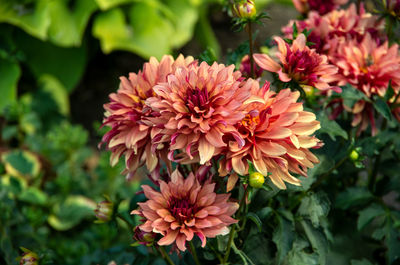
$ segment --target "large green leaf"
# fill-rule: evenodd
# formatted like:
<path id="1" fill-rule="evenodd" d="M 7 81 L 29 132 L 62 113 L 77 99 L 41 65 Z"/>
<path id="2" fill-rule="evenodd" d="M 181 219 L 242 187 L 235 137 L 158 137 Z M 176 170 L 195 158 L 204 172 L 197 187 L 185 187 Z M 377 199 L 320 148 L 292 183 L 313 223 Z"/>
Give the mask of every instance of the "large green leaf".
<path id="1" fill-rule="evenodd" d="M 62 85 L 58 79 L 50 75 L 44 75 L 39 79 L 40 87 L 44 92 L 45 92 L 49 93 L 57 104 L 60 113 L 64 115 L 69 115 L 70 108 L 69 103 L 69 98 L 66 90 L 63 85 Z"/>
<path id="2" fill-rule="evenodd" d="M 342 192 L 337 196 L 336 201 L 336 207 L 340 208 L 341 209 L 347 209 L 352 207 L 359 206 L 365 204 L 370 201 L 374 198 L 371 192 L 366 189 L 367 188 L 361 187 L 351 187 L 346 190 Z"/>
<path id="3" fill-rule="evenodd" d="M 17 83 L 21 73 L 20 69 L 17 63 L 11 62 L 7 60 L 0 58 L 0 95 L 1 93 L 0 102 L 0 112 L 6 106 L 11 103 L 15 102 L 17 93 Z"/>
<path id="4" fill-rule="evenodd" d="M 319 264 L 322 265 L 326 264 L 328 251 L 329 247 L 328 246 L 328 242 L 324 235 L 320 230 L 313 227 L 308 221 L 304 220 L 300 222 L 311 244 L 314 251 L 318 254 L 319 258 Z"/>
<path id="5" fill-rule="evenodd" d="M 380 205 L 376 204 L 373 204 L 368 207 L 367 208 L 360 211 L 359 212 L 359 217 L 357 222 L 357 226 L 358 230 L 361 230 L 376 217 L 383 215 L 385 212 L 384 208 Z"/>
<path id="6" fill-rule="evenodd" d="M 42 205 L 46 205 L 48 202 L 48 198 L 47 194 L 35 187 L 27 187 L 29 188 L 23 190 L 19 195 L 18 193 L 18 199 L 25 202 L 33 204 Z"/>
<path id="7" fill-rule="evenodd" d="M 133 2 L 142 1 L 140 0 L 95 0 L 97 4 L 100 8 L 102 10 L 107 10 L 111 8 L 119 5 L 128 3 Z"/>
<path id="8" fill-rule="evenodd" d="M 146 58 L 152 56 L 160 58 L 165 54 L 171 53 L 172 49 L 181 46 L 191 39 L 194 30 L 194 26 L 198 19 L 198 15 L 197 6 L 188 0 L 169 0 L 164 3 L 157 0 L 143 1 L 138 0 L 127 8 L 125 13 L 120 7 L 115 7 L 97 15 L 95 18 L 93 28 L 93 35 L 100 39 L 101 47 L 105 53 L 109 53 L 114 50 L 125 50 L 137 53 L 141 56 Z M 102 1 L 105 9 L 109 8 L 108 1 Z"/>
<path id="9" fill-rule="evenodd" d="M 73 48 L 63 48 L 55 46 L 48 42 L 43 42 L 24 34 L 17 34 L 16 39 L 19 49 L 22 50 L 25 55 L 27 64 L 38 80 L 43 74 L 49 74 L 57 78 L 65 87 L 70 92 L 73 90 L 81 78 L 84 72 L 86 66 L 87 58 L 85 47 Z"/>
<path id="10" fill-rule="evenodd" d="M 97 9 L 97 5 L 94 0 L 86 0 L 74 1 L 74 5 L 70 8 L 71 1 L 67 0 L 59 0 L 55 1 L 50 1 L 48 5 L 49 9 L 51 23 L 48 30 L 48 35 L 50 40 L 57 45 L 69 47 L 70 46 L 79 46 L 81 43 L 82 36 L 91 14 Z"/>
<path id="11" fill-rule="evenodd" d="M 302 239 L 298 238 L 297 237 L 293 244 L 293 248 L 288 254 L 287 258 L 284 263 L 286 265 L 319 265 L 319 258 L 317 253 L 309 253 L 304 250 L 305 249 L 309 247 L 309 243 L 306 241 Z"/>
<path id="12" fill-rule="evenodd" d="M 4 0 L 0 0 L 0 23 L 5 22 L 17 26 L 21 28 L 28 33 L 38 38 L 43 40 L 47 39 L 47 32 L 50 25 L 51 21 L 49 14 L 49 3 L 54 1 L 46 0 L 38 0 L 34 2 L 33 6 L 29 5 L 24 5 L 15 1 Z"/>
<path id="13" fill-rule="evenodd" d="M 40 162 L 38 158 L 32 153 L 28 151 L 16 150 L 4 153 L 3 153 L 1 157 L 3 162 L 5 165 L 6 170 L 10 175 L 22 177 L 35 177 L 39 174 L 40 170 Z"/>
<path id="14" fill-rule="evenodd" d="M 56 204 L 53 208 L 53 213 L 48 217 L 48 222 L 54 229 L 62 231 L 68 230 L 81 222 L 85 218 L 90 216 L 94 216 L 94 212 L 93 212 L 96 207 L 96 203 L 88 198 L 78 195 L 70 195 L 64 202 Z"/>
<path id="15" fill-rule="evenodd" d="M 277 264 L 281 264 L 284 259 L 289 252 L 292 248 L 294 237 L 294 225 L 292 221 L 290 221 L 283 216 L 279 215 L 277 215 L 278 221 L 278 226 L 274 231 L 272 240 L 273 240 L 277 247 Z"/>
<path id="16" fill-rule="evenodd" d="M 341 128 L 339 124 L 334 121 L 329 119 L 325 112 L 320 112 L 317 116 L 317 120 L 321 122 L 321 127 L 318 131 L 318 133 L 324 133 L 328 134 L 331 138 L 332 140 L 336 140 L 336 136 L 340 136 L 347 140 L 348 138 L 346 131 Z"/>
<path id="17" fill-rule="evenodd" d="M 311 196 L 308 196 L 302 199 L 302 201 L 298 210 L 298 212 L 301 216 L 305 216 L 309 218 L 311 221 L 314 227 L 316 227 L 320 226 L 320 219 L 322 218 L 326 218 L 329 212 L 330 208 L 330 203 L 328 197 L 323 193 L 318 193 L 316 194 L 311 194 Z"/>

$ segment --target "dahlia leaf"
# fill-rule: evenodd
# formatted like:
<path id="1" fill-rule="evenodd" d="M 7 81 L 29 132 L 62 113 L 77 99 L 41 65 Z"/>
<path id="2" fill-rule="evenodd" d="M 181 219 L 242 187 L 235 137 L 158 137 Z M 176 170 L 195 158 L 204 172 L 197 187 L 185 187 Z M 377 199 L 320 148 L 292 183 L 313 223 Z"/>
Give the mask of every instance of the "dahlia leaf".
<path id="1" fill-rule="evenodd" d="M 246 218 L 247 218 L 254 222 L 256 225 L 260 233 L 262 230 L 262 222 L 258 216 L 258 215 L 252 212 L 248 212 L 246 216 Z"/>
<path id="2" fill-rule="evenodd" d="M 0 111 L 2 111 L 4 107 L 11 103 L 16 101 L 17 89 L 17 83 L 19 78 L 21 74 L 21 71 L 18 64 L 13 62 L 7 61 L 9 60 L 0 59 L 0 77 L 1 75 L 0 84 L 0 91 L 1 95 L 0 100 Z"/>
<path id="3" fill-rule="evenodd" d="M 373 104 L 374 108 L 387 120 L 390 122 L 391 120 L 392 122 L 392 116 L 390 108 L 386 102 L 381 98 L 380 97 L 376 97 Z"/>
<path id="4" fill-rule="evenodd" d="M 304 220 L 300 221 L 300 222 L 311 244 L 314 251 L 318 254 L 319 258 L 319 264 L 322 265 L 326 264 L 327 260 L 328 248 L 328 242 L 324 235 L 320 230 L 313 227 L 308 221 Z"/>
<path id="5" fill-rule="evenodd" d="M 342 192 L 337 196 L 336 201 L 336 207 L 346 210 L 352 207 L 359 206 L 363 205 L 374 199 L 374 197 L 372 193 L 364 187 L 351 187 L 346 190 Z"/>
<path id="6" fill-rule="evenodd" d="M 359 217 L 357 223 L 357 229 L 360 231 L 374 219 L 377 217 L 382 215 L 386 213 L 385 212 L 384 208 L 380 205 L 376 204 L 372 204 L 367 208 L 360 211 L 359 212 Z"/>
<path id="7" fill-rule="evenodd" d="M 277 248 L 277 255 L 276 257 L 278 261 L 278 265 L 282 263 L 284 259 L 292 248 L 294 239 L 294 226 L 293 221 L 288 220 L 288 219 L 281 215 L 277 215 L 278 221 L 278 228 L 274 230 L 272 241 L 276 244 Z"/>
<path id="8" fill-rule="evenodd" d="M 6 152 L 2 154 L 1 159 L 4 164 L 7 173 L 13 176 L 24 177 L 28 177 L 32 178 L 38 176 L 40 172 L 40 162 L 38 158 L 32 153 L 28 151 L 16 150 L 17 151 Z"/>
<path id="9" fill-rule="evenodd" d="M 386 101 L 386 102 L 390 100 L 394 95 L 395 93 L 392 86 L 392 82 L 390 79 L 386 93 L 384 96 L 384 101 Z"/>
<path id="10" fill-rule="evenodd" d="M 303 239 L 300 238 L 296 238 L 293 244 L 293 248 L 288 254 L 285 264 L 292 265 L 290 264 L 301 265 L 319 265 L 318 257 L 318 253 L 309 253 L 305 251 L 304 250 L 304 249 L 309 247 L 309 243 Z"/>
<path id="11" fill-rule="evenodd" d="M 330 120 L 327 115 L 323 112 L 322 112 L 317 115 L 317 120 L 321 122 L 321 127 L 318 132 L 321 133 L 327 133 L 334 142 L 336 140 L 336 136 L 340 136 L 346 140 L 348 139 L 348 136 L 346 131 L 341 128 L 339 124 L 335 121 L 334 120 Z"/>
<path id="12" fill-rule="evenodd" d="M 325 193 L 320 192 L 320 193 L 313 194 L 310 196 L 303 198 L 299 208 L 298 213 L 302 216 L 307 216 L 311 221 L 313 226 L 316 227 L 320 226 L 320 219 L 322 218 L 326 218 L 329 212 L 330 208 L 330 203 L 328 198 Z"/>
<path id="13" fill-rule="evenodd" d="M 342 99 L 343 97 L 343 102 L 347 107 L 352 108 L 355 103 L 360 100 L 365 100 L 363 101 L 369 102 L 371 101 L 366 95 L 352 86 L 351 85 L 347 85 L 347 86 L 342 87 L 342 92 L 343 93 L 339 94 Z"/>

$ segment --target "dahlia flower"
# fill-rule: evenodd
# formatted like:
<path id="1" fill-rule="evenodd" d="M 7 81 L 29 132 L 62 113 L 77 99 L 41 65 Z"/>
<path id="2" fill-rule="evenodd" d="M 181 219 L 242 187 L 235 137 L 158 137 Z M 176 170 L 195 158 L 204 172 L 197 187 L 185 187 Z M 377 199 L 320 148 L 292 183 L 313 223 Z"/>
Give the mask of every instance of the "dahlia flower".
<path id="1" fill-rule="evenodd" d="M 240 175 L 247 175 L 249 171 L 248 160 L 252 162 L 256 170 L 265 176 L 268 176 L 276 186 L 282 189 L 286 188 L 284 181 L 296 185 L 300 185 L 300 180 L 290 174 L 293 173 L 306 176 L 307 172 L 307 168 L 312 168 L 314 163 L 319 163 L 318 158 L 310 152 L 309 148 L 317 148 L 321 146 L 318 139 L 310 135 L 320 128 L 320 125 L 313 113 L 304 111 L 301 103 L 296 102 L 299 97 L 299 91 L 291 92 L 289 88 L 276 93 L 270 90 L 270 85 L 267 81 L 261 90 L 257 88 L 252 89 L 252 97 L 245 103 L 244 108 L 247 112 L 246 116 L 242 121 L 237 124 L 238 130 L 245 141 L 244 147 L 239 147 L 237 143 L 233 141 L 229 143 L 229 148 L 226 152 L 226 156 L 221 160 L 220 164 L 219 173 L 223 176 L 229 173 L 232 169 Z"/>
<path id="2" fill-rule="evenodd" d="M 308 41 L 315 43 L 311 47 L 316 49 L 318 53 L 321 53 L 330 55 L 336 52 L 337 45 L 354 39 L 361 41 L 366 33 L 368 33 L 378 42 L 380 42 L 386 38 L 384 32 L 384 20 L 380 20 L 379 17 L 365 11 L 362 4 L 360 7 L 360 11 L 358 12 L 355 4 L 352 4 L 348 9 L 334 10 L 326 14 L 321 16 L 317 12 L 313 11 L 309 13 L 307 19 L 301 21 L 291 20 L 288 25 L 282 28 L 285 37 L 291 39 L 293 36 L 293 25 L 295 22 L 299 33 L 305 30 L 310 30 L 312 31 L 308 38 Z"/>
<path id="3" fill-rule="evenodd" d="M 350 84 L 370 98 L 374 95 L 378 95 L 382 98 L 386 93 L 390 81 L 393 88 L 396 94 L 400 92 L 400 57 L 397 43 L 389 47 L 387 42 L 381 45 L 372 40 L 371 36 L 367 34 L 361 43 L 354 41 L 349 42 L 340 46 L 336 57 L 332 59 L 333 63 L 338 66 L 340 77 L 339 85 Z M 365 129 L 369 123 L 368 120 L 370 120 L 373 134 L 376 133 L 373 116 L 373 107 L 368 103 L 364 101 L 358 101 L 350 111 L 354 113 L 354 119 L 351 125 L 356 126 L 361 125 L 361 131 Z"/>
<path id="4" fill-rule="evenodd" d="M 304 34 L 299 34 L 291 46 L 278 36 L 273 39 L 278 43 L 279 52 L 276 54 L 280 61 L 280 65 L 265 54 L 255 54 L 254 57 L 256 63 L 263 69 L 268 71 L 278 73 L 280 81 L 287 82 L 294 80 L 301 85 L 308 85 L 324 91 L 333 88 L 328 84 L 336 80 L 335 74 L 337 73 L 337 68 L 334 66 L 329 64 L 326 55 L 320 55 L 306 45 L 306 38 Z"/>
<path id="5" fill-rule="evenodd" d="M 121 83 L 118 91 L 110 95 L 110 103 L 103 105 L 106 111 L 103 126 L 110 126 L 112 129 L 103 136 L 102 143 L 106 143 L 108 148 L 112 153 L 110 160 L 111 165 L 115 165 L 121 156 L 125 154 L 126 169 L 124 173 L 128 173 L 133 174 L 138 167 L 145 163 L 149 171 L 153 171 L 158 163 L 158 158 L 151 149 L 152 148 L 150 135 L 151 127 L 143 122 L 144 118 L 160 115 L 152 111 L 149 107 L 144 104 L 146 99 L 155 95 L 153 88 L 156 84 L 167 81 L 167 76 L 172 73 L 179 67 L 183 67 L 187 66 L 193 62 L 193 57 L 184 58 L 181 54 L 175 61 L 172 56 L 164 56 L 159 63 L 154 57 L 150 58 L 150 61 L 144 64 L 143 70 L 138 73 L 130 73 L 129 78 L 121 77 Z"/>
<path id="6" fill-rule="evenodd" d="M 145 195 L 148 200 L 143 203 L 138 203 L 140 208 L 131 212 L 143 217 L 145 221 L 139 228 L 145 232 L 153 232 L 162 235 L 162 238 L 158 241 L 158 245 L 169 245 L 174 244 L 180 251 L 186 251 L 186 241 L 191 241 L 196 234 L 200 239 L 202 243 L 203 248 L 206 244 L 206 238 L 212 238 L 218 235 L 226 234 L 230 231 L 227 226 L 237 222 L 232 216 L 238 208 L 238 203 L 228 202 L 230 194 L 217 194 L 214 192 L 215 184 L 207 180 L 202 186 L 191 172 L 185 180 L 177 169 L 172 173 L 170 182 L 160 181 L 160 192 L 155 191 L 150 187 L 146 185 L 142 186 Z"/>
<path id="7" fill-rule="evenodd" d="M 349 1 L 347 0 L 323 0 L 325 1 L 319 0 L 292 0 L 295 7 L 300 13 L 304 14 L 312 10 L 318 11 L 317 12 L 321 15 L 323 15 L 333 10 L 338 8 L 340 5 L 344 5 Z"/>
<path id="8" fill-rule="evenodd" d="M 164 128 L 154 135 L 154 139 L 160 143 L 167 143 L 170 150 L 169 159 L 178 161 L 174 153 L 178 149 L 187 158 L 180 158 L 179 162 L 183 163 L 183 159 L 204 164 L 214 156 L 220 153 L 221 148 L 227 146 L 223 139 L 224 135 L 233 135 L 242 146 L 243 142 L 233 125 L 244 117 L 244 112 L 239 110 L 243 103 L 249 96 L 251 86 L 258 86 L 257 82 L 251 79 L 244 81 L 239 71 L 234 72 L 234 65 L 226 66 L 215 63 L 211 66 L 204 62 L 199 65 L 193 64 L 185 68 L 180 68 L 173 74 L 168 76 L 167 81 L 154 87 L 155 97 L 147 99 L 146 104 L 156 112 L 161 113 L 159 117 L 148 119 L 155 127 Z"/>

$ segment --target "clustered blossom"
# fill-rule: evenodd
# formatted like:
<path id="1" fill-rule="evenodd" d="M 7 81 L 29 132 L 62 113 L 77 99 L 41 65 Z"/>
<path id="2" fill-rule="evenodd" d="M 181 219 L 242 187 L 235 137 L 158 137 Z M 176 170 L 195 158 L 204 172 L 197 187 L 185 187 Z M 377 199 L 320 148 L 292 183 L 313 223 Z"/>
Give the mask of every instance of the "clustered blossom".
<path id="1" fill-rule="evenodd" d="M 203 248 L 206 244 L 206 238 L 213 238 L 218 235 L 228 234 L 229 230 L 227 226 L 237 222 L 232 216 L 238 208 L 238 204 L 233 202 L 228 202 L 230 194 L 217 194 L 214 192 L 215 184 L 207 180 L 202 186 L 192 172 L 185 179 L 177 169 L 172 173 L 170 182 L 160 181 L 160 192 L 156 191 L 147 185 L 142 186 L 146 197 L 148 200 L 143 203 L 138 203 L 140 209 L 132 211 L 132 213 L 143 217 L 145 221 L 139 228 L 143 231 L 148 233 L 152 232 L 160 234 L 163 237 L 157 241 L 158 245 L 169 245 L 174 244 L 180 251 L 186 251 L 186 242 L 193 240 L 194 236 L 198 236 L 202 243 Z"/>
<path id="2" fill-rule="evenodd" d="M 298 84 L 311 86 L 323 91 L 333 88 L 329 83 L 336 81 L 337 67 L 329 64 L 326 56 L 317 53 L 306 45 L 306 38 L 304 34 L 299 34 L 291 46 L 278 36 L 274 38 L 278 45 L 279 52 L 277 54 L 281 64 L 276 63 L 272 58 L 265 54 L 255 54 L 254 58 L 257 64 L 263 69 L 268 71 L 277 73 L 281 82 L 288 82 L 294 79 Z"/>
<path id="3" fill-rule="evenodd" d="M 306 176 L 307 168 L 312 168 L 314 163 L 318 163 L 319 159 L 307 149 L 320 147 L 320 143 L 318 139 L 311 135 L 321 126 L 313 113 L 309 112 L 303 111 L 302 103 L 296 102 L 299 97 L 299 92 L 291 92 L 290 89 L 285 89 L 277 93 L 271 90 L 268 82 L 260 89 L 253 88 L 252 92 L 252 96 L 244 107 L 247 113 L 244 119 L 237 124 L 238 129 L 245 141 L 244 147 L 240 147 L 233 141 L 229 143 L 229 149 L 226 154 L 225 158 L 221 160 L 219 173 L 226 176 L 232 169 L 240 175 L 244 175 L 248 174 L 249 168 L 247 160 L 252 162 L 256 170 L 265 176 L 268 176 L 277 187 L 285 189 L 284 181 L 296 185 L 300 185 L 300 180 L 290 174 L 293 173 Z"/>
<path id="4" fill-rule="evenodd" d="M 161 115 L 150 120 L 157 127 L 164 127 L 155 137 L 159 143 L 166 143 L 169 147 L 169 159 L 179 161 L 174 156 L 174 152 L 178 151 L 184 155 L 183 160 L 188 158 L 193 162 L 200 161 L 200 164 L 204 164 L 221 152 L 222 148 L 226 146 L 223 137 L 227 135 L 232 135 L 241 147 L 243 142 L 234 126 L 239 121 L 244 117 L 244 112 L 239 109 L 249 96 L 251 87 L 258 86 L 257 82 L 251 79 L 244 81 L 239 71 L 234 71 L 233 65 L 227 67 L 221 64 L 215 63 L 211 66 L 204 62 L 199 65 L 193 64 L 185 68 L 179 68 L 174 75 L 169 75 L 167 82 L 154 86 L 155 97 L 149 98 L 146 103 Z"/>
<path id="5" fill-rule="evenodd" d="M 102 140 L 112 152 L 110 160 L 112 165 L 116 164 L 121 156 L 125 154 L 126 168 L 125 173 L 133 174 L 138 167 L 145 163 L 149 171 L 154 171 L 159 160 L 152 149 L 151 136 L 152 126 L 147 125 L 144 121 L 150 117 L 159 115 L 144 103 L 147 98 L 154 96 L 153 87 L 160 82 L 166 82 L 167 76 L 174 72 L 179 67 L 187 66 L 195 62 L 193 57 L 184 58 L 181 54 L 175 61 L 172 56 L 164 56 L 159 63 L 153 56 L 150 61 L 144 64 L 143 70 L 138 73 L 130 73 L 129 78 L 121 77 L 121 83 L 118 91 L 110 95 L 111 102 L 104 105 L 106 111 L 103 126 L 110 126 L 111 130 L 105 134 Z"/>
<path id="6" fill-rule="evenodd" d="M 312 10 L 316 11 L 321 15 L 323 15 L 333 10 L 337 9 L 340 5 L 344 5 L 349 1 L 347 0 L 292 0 L 295 7 L 300 13 L 305 14 L 310 11 Z"/>

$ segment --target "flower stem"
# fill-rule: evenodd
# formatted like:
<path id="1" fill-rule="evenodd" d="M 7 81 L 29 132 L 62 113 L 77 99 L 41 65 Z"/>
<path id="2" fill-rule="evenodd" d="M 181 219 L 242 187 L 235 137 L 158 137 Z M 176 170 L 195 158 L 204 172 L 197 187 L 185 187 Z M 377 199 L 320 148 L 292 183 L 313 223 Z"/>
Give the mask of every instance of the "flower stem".
<path id="1" fill-rule="evenodd" d="M 123 221 L 128 225 L 129 229 L 133 231 L 134 229 L 133 225 L 122 215 L 118 213 L 116 216 Z"/>
<path id="2" fill-rule="evenodd" d="M 250 21 L 248 22 L 248 26 L 249 44 L 249 58 L 250 60 L 251 78 L 255 78 L 254 64 L 253 51 L 253 44 L 252 27 L 252 22 Z"/>
<path id="3" fill-rule="evenodd" d="M 232 225 L 231 231 L 230 232 L 227 246 L 223 260 L 222 264 L 226 264 L 227 261 L 229 257 L 230 252 L 234 238 L 236 231 L 236 225 Z M 249 186 L 244 193 L 239 206 L 238 212 L 238 218 L 236 219 L 240 219 L 239 217 L 241 217 L 241 211 L 245 204 L 247 195 L 248 195 L 249 190 Z"/>
<path id="4" fill-rule="evenodd" d="M 163 246 L 159 246 L 158 249 L 161 255 L 168 265 L 175 265 L 171 258 L 169 256 L 166 252 Z"/>
<path id="5" fill-rule="evenodd" d="M 196 250 L 194 246 L 192 241 L 189 241 L 189 247 L 191 252 L 196 265 L 201 265 L 201 263 L 199 261 Z"/>

